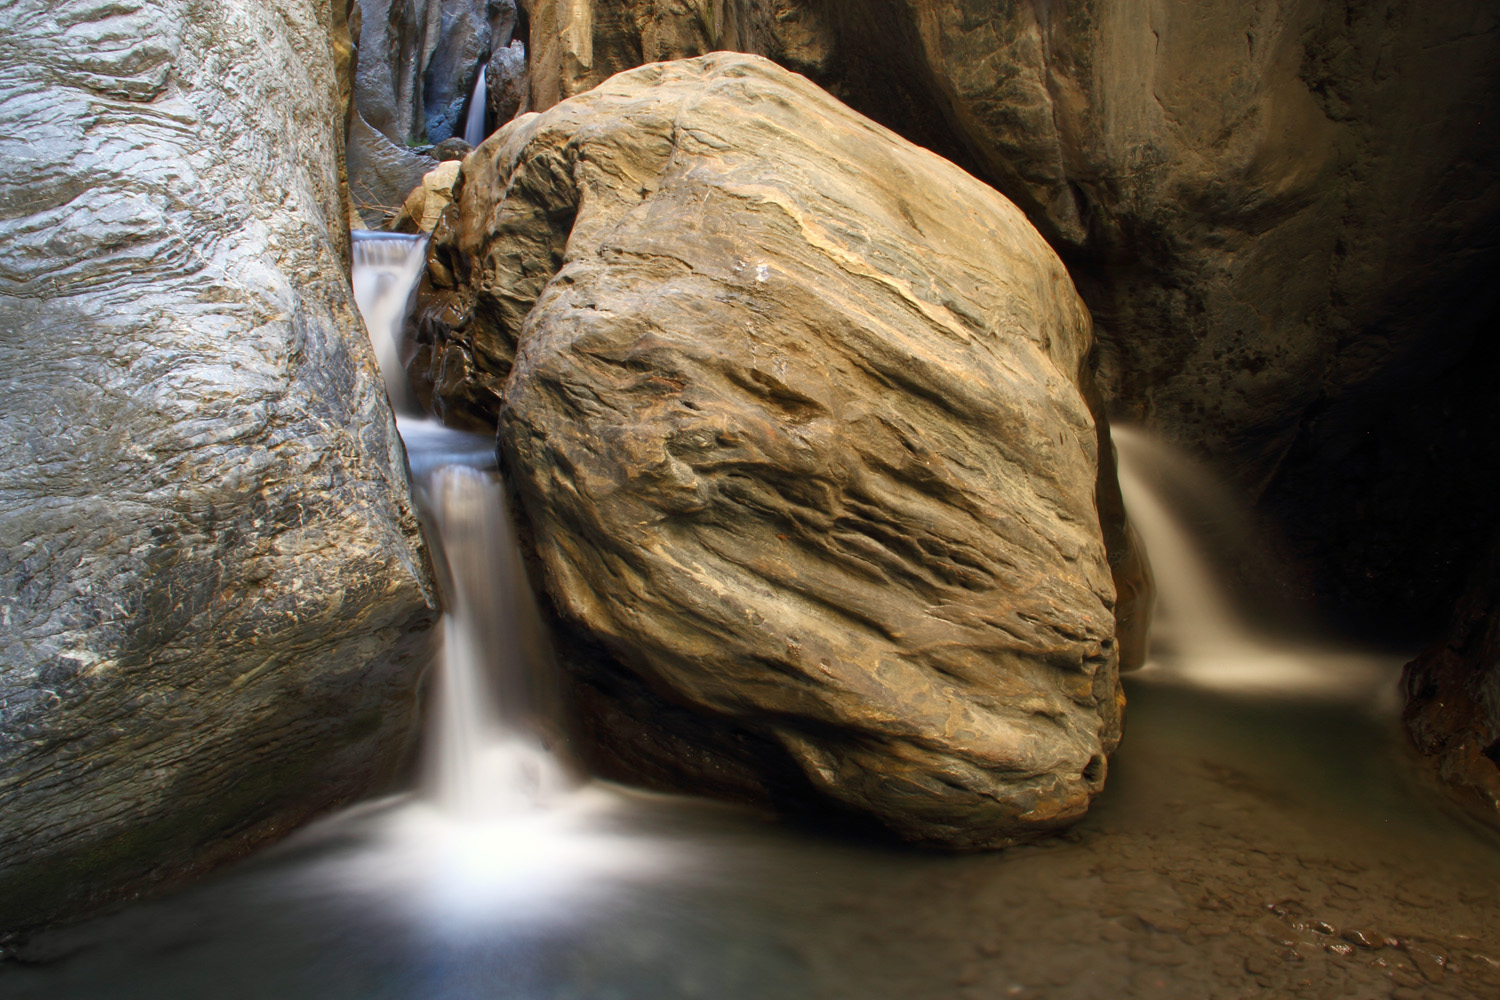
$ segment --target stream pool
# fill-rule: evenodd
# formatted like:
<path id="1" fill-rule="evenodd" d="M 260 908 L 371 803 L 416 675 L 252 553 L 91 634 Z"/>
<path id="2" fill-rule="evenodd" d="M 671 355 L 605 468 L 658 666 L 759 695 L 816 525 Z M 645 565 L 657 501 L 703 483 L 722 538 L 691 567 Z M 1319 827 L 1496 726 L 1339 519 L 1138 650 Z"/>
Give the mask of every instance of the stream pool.
<path id="1" fill-rule="evenodd" d="M 1220 692 L 1147 675 L 1128 681 L 1129 725 L 1106 790 L 1084 822 L 1062 838 L 997 853 L 950 857 L 796 827 L 744 809 L 590 784 L 548 810 L 500 829 L 453 831 L 414 798 L 385 799 L 329 819 L 208 882 L 169 898 L 139 904 L 53 939 L 45 964 L 9 963 L 0 974 L 0 996 L 40 1000 L 204 997 L 339 1000 L 530 1000 L 871 998 L 1360 997 L 1500 997 L 1500 847 L 1492 834 L 1470 825 L 1418 776 L 1394 719 L 1393 665 L 1365 701 Z"/>

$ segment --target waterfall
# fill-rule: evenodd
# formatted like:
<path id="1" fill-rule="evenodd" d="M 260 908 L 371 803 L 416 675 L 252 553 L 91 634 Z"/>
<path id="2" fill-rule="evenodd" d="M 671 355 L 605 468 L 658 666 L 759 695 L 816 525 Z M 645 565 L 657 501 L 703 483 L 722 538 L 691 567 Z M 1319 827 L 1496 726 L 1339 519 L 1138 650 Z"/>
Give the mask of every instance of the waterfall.
<path id="1" fill-rule="evenodd" d="M 1152 626 L 1152 645 L 1170 655 L 1198 659 L 1221 656 L 1256 644 L 1225 593 L 1210 562 L 1185 526 L 1186 518 L 1166 500 L 1168 493 L 1193 499 L 1195 508 L 1222 511 L 1227 499 L 1217 494 L 1216 485 L 1198 466 L 1169 447 L 1130 427 L 1112 427 L 1111 433 L 1118 455 L 1118 471 L 1121 493 L 1132 523 L 1144 542 L 1157 582 L 1157 609 Z"/>
<path id="2" fill-rule="evenodd" d="M 487 136 L 486 126 L 488 98 L 487 89 L 487 65 L 481 65 L 471 98 L 465 122 L 463 139 L 472 146 L 478 146 Z"/>
<path id="3" fill-rule="evenodd" d="M 447 812 L 470 819 L 509 814 L 528 808 L 569 787 L 564 770 L 526 729 L 536 710 L 531 694 L 546 671 L 544 631 L 535 610 L 511 530 L 491 439 L 446 428 L 413 415 L 398 346 L 424 259 L 425 237 L 359 231 L 355 234 L 354 283 L 356 298 L 381 364 L 421 503 L 435 521 L 446 609 L 442 624 L 442 653 L 436 680 L 436 714 L 429 741 L 429 795 Z"/>
<path id="4" fill-rule="evenodd" d="M 534 646 L 528 651 L 526 637 L 539 632 L 523 621 L 529 597 L 505 506 L 502 486 L 496 474 L 465 465 L 440 466 L 430 477 L 429 494 L 449 572 L 448 610 L 443 619 L 443 650 L 437 695 L 438 710 L 430 784 L 437 802 L 450 813 L 470 819 L 505 816 L 537 806 L 567 790 L 570 784 L 562 768 L 525 730 L 533 714 L 528 679 L 536 674 Z"/>
<path id="5" fill-rule="evenodd" d="M 427 236 L 357 230 L 352 233 L 353 268 L 352 283 L 356 304 L 365 322 L 393 408 L 399 415 L 416 412 L 400 356 L 405 320 L 410 310 L 411 300 L 424 266 Z"/>
<path id="6" fill-rule="evenodd" d="M 1139 676 L 1225 690 L 1357 700 L 1394 698 L 1394 681 L 1402 659 L 1329 646 L 1300 635 L 1269 633 L 1252 628 L 1226 591 L 1208 553 L 1188 528 L 1194 513 L 1228 523 L 1244 519 L 1233 494 L 1205 468 L 1177 450 L 1139 430 L 1115 425 L 1110 429 L 1118 457 L 1119 480 L 1124 504 L 1151 561 L 1157 588 L 1157 604 L 1153 621 L 1150 659 Z"/>
<path id="7" fill-rule="evenodd" d="M 437 530 L 429 535 L 446 607 L 425 742 L 426 772 L 421 794 L 381 816 L 377 841 L 331 868 L 342 883 L 366 891 L 397 892 L 436 923 L 463 932 L 498 921 L 520 920 L 529 925 L 588 912 L 587 903 L 625 876 L 660 872 L 666 859 L 657 844 L 616 831 L 609 817 L 626 803 L 621 797 L 578 782 L 545 747 L 534 725 L 545 704 L 552 659 L 511 528 L 493 437 L 461 432 L 406 411 L 405 377 L 398 361 L 400 338 L 424 257 L 424 238 L 356 232 L 354 278 L 357 300 L 387 377 L 418 503 Z M 672 862 L 684 864 L 680 849 Z"/>

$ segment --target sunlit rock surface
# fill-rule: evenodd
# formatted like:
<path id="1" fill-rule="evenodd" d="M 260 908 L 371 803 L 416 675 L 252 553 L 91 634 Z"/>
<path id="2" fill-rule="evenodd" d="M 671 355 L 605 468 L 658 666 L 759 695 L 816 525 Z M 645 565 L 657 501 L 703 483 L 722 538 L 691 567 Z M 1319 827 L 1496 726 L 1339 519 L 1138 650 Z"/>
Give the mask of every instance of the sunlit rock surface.
<path id="1" fill-rule="evenodd" d="M 430 622 L 428 574 L 395 431 L 370 345 L 351 302 L 338 160 L 341 114 L 327 4 L 290 0 L 216 3 L 12 0 L 0 6 L 0 206 L 0 593 L 0 931 L 56 917 L 239 854 L 312 814 L 389 781 L 410 752 L 421 662 L 413 648 Z"/>
<path id="2" fill-rule="evenodd" d="M 429 347 L 479 384 L 453 389 L 476 423 L 498 412 L 501 450 L 518 493 L 543 584 L 574 642 L 608 655 L 575 657 L 595 763 L 616 774 L 743 795 L 826 797 L 914 839 L 961 847 L 999 845 L 1079 818 L 1098 789 L 1121 727 L 1112 584 L 1096 506 L 1097 436 L 1079 381 L 1091 344 L 1089 318 L 1058 259 L 1013 205 L 954 166 L 867 121 L 804 80 L 759 57 L 721 54 L 630 71 L 541 115 L 519 119 L 466 159 L 457 207 L 438 231 L 423 298 Z"/>
<path id="3" fill-rule="evenodd" d="M 409 193 L 391 226 L 395 231 L 408 233 L 431 232 L 436 225 L 443 211 L 452 201 L 452 191 L 460 170 L 461 160 L 451 159 L 443 162 L 423 176 L 421 184 Z"/>

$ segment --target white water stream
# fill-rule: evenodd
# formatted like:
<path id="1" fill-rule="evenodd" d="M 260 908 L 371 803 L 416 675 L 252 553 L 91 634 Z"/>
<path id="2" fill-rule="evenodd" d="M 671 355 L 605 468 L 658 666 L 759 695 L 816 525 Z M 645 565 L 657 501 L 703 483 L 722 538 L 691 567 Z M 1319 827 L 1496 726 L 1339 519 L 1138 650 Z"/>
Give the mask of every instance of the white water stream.
<path id="1" fill-rule="evenodd" d="M 413 414 L 415 408 L 405 375 L 400 347 L 405 321 L 417 283 L 425 263 L 426 236 L 357 230 L 352 235 L 353 268 L 352 283 L 356 303 L 366 324 L 393 408 L 397 414 Z"/>
<path id="2" fill-rule="evenodd" d="M 1125 506 L 1151 560 L 1157 587 L 1157 607 L 1151 630 L 1151 655 L 1140 677 L 1230 691 L 1353 700 L 1392 699 L 1402 658 L 1319 645 L 1305 637 L 1261 634 L 1247 623 L 1223 588 L 1201 541 L 1190 532 L 1191 512 L 1204 512 L 1219 520 L 1242 520 L 1231 493 L 1200 465 L 1168 445 L 1135 429 L 1116 425 L 1110 430 L 1118 456 L 1119 480 Z M 1174 507 L 1172 497 L 1186 502 Z"/>
<path id="3" fill-rule="evenodd" d="M 472 146 L 478 146 L 487 136 L 487 105 L 488 101 L 487 84 L 487 66 L 481 66 L 471 97 L 464 127 L 463 139 Z"/>
<path id="4" fill-rule="evenodd" d="M 425 750 L 423 794 L 382 816 L 383 838 L 376 849 L 346 856 L 347 880 L 365 889 L 395 889 L 447 923 L 564 916 L 547 908 L 568 908 L 580 892 L 596 895 L 619 871 L 653 871 L 652 850 L 644 841 L 605 834 L 605 815 L 620 806 L 616 798 L 580 784 L 542 742 L 535 725 L 546 706 L 537 699 L 551 673 L 550 654 L 514 539 L 492 439 L 451 429 L 415 414 L 402 364 L 405 322 L 425 256 L 426 237 L 357 231 L 354 238 L 354 284 L 358 304 L 379 358 L 408 458 L 418 501 L 436 527 L 435 554 L 445 606 Z"/>

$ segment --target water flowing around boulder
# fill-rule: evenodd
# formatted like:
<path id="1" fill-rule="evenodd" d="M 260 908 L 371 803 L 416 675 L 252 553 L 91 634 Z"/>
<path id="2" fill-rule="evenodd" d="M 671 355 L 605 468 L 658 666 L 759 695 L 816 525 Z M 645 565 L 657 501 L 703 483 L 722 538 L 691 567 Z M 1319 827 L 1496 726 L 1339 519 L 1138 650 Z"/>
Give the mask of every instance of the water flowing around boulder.
<path id="1" fill-rule="evenodd" d="M 572 661 L 597 765 L 638 779 L 765 798 L 832 802 L 876 818 L 904 837 L 957 846 L 997 845 L 1077 819 L 1100 786 L 1121 726 L 1112 584 L 1095 501 L 1098 433 L 1079 383 L 1091 342 L 1089 319 L 1058 259 L 1011 204 L 961 171 L 858 116 L 804 80 L 756 57 L 723 54 L 632 71 L 543 115 L 519 120 L 466 161 L 457 218 L 439 228 L 422 309 L 426 371 L 437 395 L 478 422 L 496 419 L 547 592 L 579 648 Z"/>

